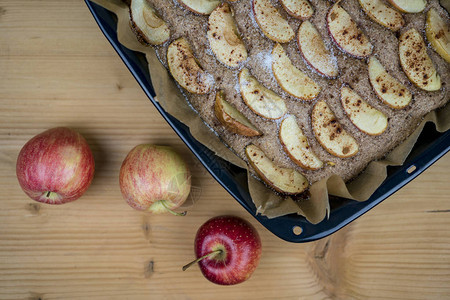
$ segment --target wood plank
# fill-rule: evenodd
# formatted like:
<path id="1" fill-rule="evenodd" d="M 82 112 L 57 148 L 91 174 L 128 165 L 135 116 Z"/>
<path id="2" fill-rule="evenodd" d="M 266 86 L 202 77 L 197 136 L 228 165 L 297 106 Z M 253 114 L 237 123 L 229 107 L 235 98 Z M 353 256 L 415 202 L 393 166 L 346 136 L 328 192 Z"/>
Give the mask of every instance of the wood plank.
<path id="1" fill-rule="evenodd" d="M 306 244 L 293 244 L 278 239 L 260 225 L 206 172 L 153 107 L 99 30 L 82 1 L 20 1 L 0 1 L 0 142 L 0 299 L 194 299 L 325 299 L 329 298 L 348 299 L 439 299 L 450 298 L 450 227 L 449 182 L 450 156 L 446 155 L 428 170 L 393 196 L 342 230 L 323 240 Z M 80 200 L 61 206 L 47 206 L 30 200 L 21 190 L 15 176 L 16 157 L 24 143 L 35 134 L 55 126 L 69 126 L 81 132 L 92 146 L 97 166 L 93 184 Z M 194 184 L 201 192 L 185 218 L 179 218 L 168 215 L 157 216 L 134 211 L 122 199 L 118 185 L 118 173 L 122 161 L 130 149 L 140 143 L 155 143 L 174 146 L 187 161 L 194 175 Z M 180 267 L 192 259 L 194 235 L 199 226 L 209 218 L 222 214 L 234 214 L 249 220 L 260 233 L 263 245 L 263 255 L 259 266 L 252 278 L 243 284 L 228 288 L 215 285 L 205 280 L 196 266 L 183 273 Z"/>

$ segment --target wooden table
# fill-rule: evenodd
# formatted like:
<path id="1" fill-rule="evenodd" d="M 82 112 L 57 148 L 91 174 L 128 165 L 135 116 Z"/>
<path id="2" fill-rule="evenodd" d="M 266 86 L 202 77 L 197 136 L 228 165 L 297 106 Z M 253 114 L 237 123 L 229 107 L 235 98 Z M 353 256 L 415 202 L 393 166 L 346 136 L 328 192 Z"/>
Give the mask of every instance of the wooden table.
<path id="1" fill-rule="evenodd" d="M 12 1 L 0 0 L 0 299 L 275 299 L 372 298 L 439 299 L 450 298 L 450 155 L 446 156 L 407 186 L 346 228 L 323 240 L 306 244 L 287 243 L 274 236 L 257 223 L 202 167 L 153 107 L 102 34 L 82 1 Z M 24 143 L 36 134 L 54 126 L 69 126 L 83 134 L 91 145 L 96 161 L 96 174 L 92 186 L 80 200 L 61 206 L 46 206 L 30 200 L 20 189 L 15 174 L 16 157 Z M 150 215 L 132 210 L 122 199 L 118 185 L 118 172 L 122 161 L 130 149 L 141 142 L 172 145 L 187 158 L 194 175 L 194 184 L 201 189 L 201 195 L 186 217 L 175 217 L 171 215 Z M 260 265 L 249 281 L 234 287 L 217 286 L 205 280 L 196 266 L 183 273 L 180 267 L 193 258 L 193 241 L 197 228 L 210 217 L 226 213 L 242 216 L 255 225 L 262 238 L 263 253 Z"/>

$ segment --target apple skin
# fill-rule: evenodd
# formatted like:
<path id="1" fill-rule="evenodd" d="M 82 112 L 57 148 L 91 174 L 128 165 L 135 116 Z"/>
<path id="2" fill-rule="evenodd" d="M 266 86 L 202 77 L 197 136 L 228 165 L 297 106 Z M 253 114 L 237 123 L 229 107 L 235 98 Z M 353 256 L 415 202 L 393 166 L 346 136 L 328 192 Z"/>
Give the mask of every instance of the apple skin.
<path id="1" fill-rule="evenodd" d="M 123 162 L 120 170 L 119 179 L 120 188 L 123 196 L 127 203 L 133 208 L 137 210 L 145 210 L 155 213 L 163 213 L 177 208 L 185 202 L 189 194 L 191 187 L 191 176 L 188 167 L 184 161 L 172 148 L 165 146 L 158 146 L 147 144 L 142 144 L 133 148 L 128 154 Z"/>
<path id="2" fill-rule="evenodd" d="M 261 241 L 258 233 L 254 227 L 245 220 L 235 216 L 219 216 L 210 219 L 198 229 L 195 239 L 195 253 L 197 258 L 201 257 L 217 250 L 222 250 L 222 253 L 213 256 L 207 257 L 198 262 L 202 274 L 211 282 L 221 285 L 234 285 L 246 281 L 254 271 L 258 265 L 261 254 Z"/>
<path id="3" fill-rule="evenodd" d="M 84 137 L 77 132 L 71 129 L 63 127 L 58 127 L 43 132 L 35 136 L 24 145 L 18 156 L 16 167 L 16 174 L 20 185 L 24 192 L 31 198 L 39 202 L 50 204 L 61 204 L 73 201 L 81 197 L 90 185 L 94 175 L 94 158 L 90 148 Z"/>

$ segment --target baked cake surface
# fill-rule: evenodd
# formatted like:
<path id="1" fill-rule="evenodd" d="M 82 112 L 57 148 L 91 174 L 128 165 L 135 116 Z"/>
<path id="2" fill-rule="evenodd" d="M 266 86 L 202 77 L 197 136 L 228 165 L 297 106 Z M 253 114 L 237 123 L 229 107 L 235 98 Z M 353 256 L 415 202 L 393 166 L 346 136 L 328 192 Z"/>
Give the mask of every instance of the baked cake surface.
<path id="1" fill-rule="evenodd" d="M 247 145 L 256 145 L 276 168 L 269 170 L 274 177 L 288 170 L 303 174 L 310 184 L 336 173 L 347 181 L 356 176 L 372 161 L 380 158 L 408 137 L 421 121 L 424 115 L 448 102 L 449 63 L 429 45 L 425 33 L 427 14 L 431 9 L 441 17 L 448 29 L 448 14 L 439 4 L 437 0 L 428 1 L 425 9 L 418 13 L 400 13 L 386 3 L 381 3 L 394 11 L 394 16 L 383 26 L 368 16 L 374 9 L 364 12 L 361 6 L 366 1 L 348 0 L 341 1 L 337 4 L 324 0 L 313 0 L 308 2 L 312 12 L 302 6 L 296 17 L 286 4 L 303 1 L 245 0 L 231 1 L 221 5 L 219 1 L 205 1 L 217 8 L 230 7 L 241 42 L 245 47 L 246 57 L 233 58 L 238 61 L 234 66 L 227 65 L 220 53 L 212 50 L 208 32 L 213 35 L 208 14 L 212 8 L 201 6 L 202 1 L 149 0 L 145 3 L 155 10 L 154 18 L 163 20 L 165 33 L 169 32 L 168 39 L 155 47 L 161 63 L 171 71 L 168 60 L 172 46 L 175 51 L 181 41 L 187 45 L 201 69 L 188 85 L 180 88 L 191 106 L 208 125 L 237 155 L 249 163 L 253 172 L 267 182 L 257 165 L 248 160 Z M 415 31 L 427 43 L 426 52 L 440 77 L 441 86 L 433 91 L 428 91 L 419 83 L 412 83 L 402 66 L 400 41 L 414 38 Z M 337 76 L 323 76 L 299 49 L 299 27 L 311 25 L 316 29 L 338 70 Z M 274 73 L 274 53 L 283 53 L 283 49 L 293 66 L 317 85 L 303 100 L 282 88 Z M 245 96 L 240 78 L 244 74 L 254 77 L 258 83 L 284 100 L 285 110 L 278 113 L 278 106 L 271 106 L 268 116 L 251 108 Z M 280 139 L 280 128 L 284 121 L 292 123 L 292 118 L 297 123 L 307 142 L 306 147 L 317 158 L 313 168 L 295 160 Z M 390 88 L 401 95 L 410 93 L 412 100 L 408 103 L 393 102 L 388 104 L 376 93 L 369 79 L 369 63 L 383 66 L 390 75 L 400 83 L 399 89 L 382 85 L 381 89 Z M 333 29 L 328 28 L 337 16 L 329 13 L 332 9 L 339 14 L 348 14 L 362 34 L 355 33 L 354 39 L 362 43 L 365 36 L 367 48 L 349 55 L 349 49 L 333 40 Z M 258 5 L 270 4 L 287 23 L 282 25 L 277 19 L 277 26 L 289 26 L 296 35 L 292 38 L 289 33 L 281 37 L 278 44 L 255 17 L 254 1 Z M 254 134 L 242 135 L 224 125 L 224 121 L 217 117 L 216 99 L 219 95 L 238 110 L 255 128 Z M 339 135 L 343 131 L 353 138 L 356 144 L 339 154 L 326 147 L 319 136 L 327 125 Z M 328 120 L 328 124 L 313 124 L 315 104 L 321 119 L 326 106 L 335 114 L 335 120 Z M 358 118 L 361 109 L 360 104 L 377 116 L 369 126 Z M 413 54 L 420 51 L 420 43 L 404 43 L 410 46 L 414 59 L 426 61 L 427 57 Z M 182 72 L 190 72 L 194 66 L 189 64 L 189 53 L 183 53 L 180 64 L 187 63 L 187 68 Z M 205 9 L 201 14 L 191 11 L 196 4 Z M 358 108 L 345 102 L 346 97 L 356 100 Z M 291 131 L 299 136 L 299 131 L 295 127 L 285 131 L 288 136 Z M 189 89 L 197 81 L 203 84 L 197 89 Z M 402 22 L 396 27 L 394 23 L 399 14 Z M 174 75 L 175 79 L 183 86 L 186 82 Z M 135 28 L 141 38 L 143 33 L 134 22 Z M 272 185 L 276 191 L 291 193 Z M 431 80 L 427 74 L 422 80 L 427 83 Z M 417 67 L 425 68 L 424 63 L 418 63 Z"/>

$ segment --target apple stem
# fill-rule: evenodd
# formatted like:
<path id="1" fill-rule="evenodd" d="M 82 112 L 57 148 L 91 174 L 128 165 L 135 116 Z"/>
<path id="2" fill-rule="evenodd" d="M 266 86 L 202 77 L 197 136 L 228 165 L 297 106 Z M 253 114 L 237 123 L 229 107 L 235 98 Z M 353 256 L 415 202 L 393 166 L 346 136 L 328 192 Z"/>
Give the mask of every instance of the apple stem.
<path id="1" fill-rule="evenodd" d="M 46 197 L 49 197 L 51 193 L 51 191 L 48 191 Z"/>
<path id="2" fill-rule="evenodd" d="M 223 252 L 222 248 L 217 250 L 215 250 L 203 256 L 198 258 L 182 267 L 183 272 L 184 271 L 192 265 L 199 262 L 200 261 L 207 257 L 209 257 Z"/>
<path id="3" fill-rule="evenodd" d="M 167 211 L 168 211 L 172 214 L 178 216 L 185 216 L 187 212 L 186 211 L 179 213 L 172 210 L 167 206 L 166 201 L 161 201 L 161 203 Z"/>

